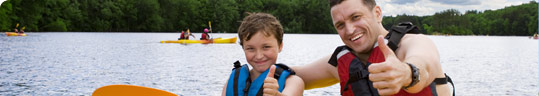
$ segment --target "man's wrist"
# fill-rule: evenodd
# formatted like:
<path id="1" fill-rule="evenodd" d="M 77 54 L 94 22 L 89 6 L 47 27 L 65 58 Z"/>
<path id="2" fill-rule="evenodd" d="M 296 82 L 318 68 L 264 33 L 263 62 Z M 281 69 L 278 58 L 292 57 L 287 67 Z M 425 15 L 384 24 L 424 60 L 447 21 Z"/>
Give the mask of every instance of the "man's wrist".
<path id="1" fill-rule="evenodd" d="M 408 63 L 406 63 L 409 67 L 411 71 L 410 80 L 411 82 L 407 84 L 405 83 L 406 85 L 402 88 L 407 89 L 415 85 L 420 81 L 419 70 L 419 69 L 412 64 Z"/>

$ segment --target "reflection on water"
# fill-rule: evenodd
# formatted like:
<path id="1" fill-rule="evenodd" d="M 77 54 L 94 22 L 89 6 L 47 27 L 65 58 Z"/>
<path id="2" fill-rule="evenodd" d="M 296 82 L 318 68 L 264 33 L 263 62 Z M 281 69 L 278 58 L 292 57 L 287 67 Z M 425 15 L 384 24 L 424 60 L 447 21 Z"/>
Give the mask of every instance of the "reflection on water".
<path id="1" fill-rule="evenodd" d="M 27 37 L 12 37 L 0 36 L 0 95 L 14 95 L 61 96 L 89 95 L 98 87 L 114 84 L 130 84 L 151 87 L 166 90 L 180 95 L 191 96 L 219 95 L 225 82 L 229 75 L 234 61 L 239 60 L 244 63 L 246 62 L 241 47 L 237 44 L 215 44 L 211 45 L 194 44 L 190 45 L 172 44 L 160 44 L 160 40 L 173 40 L 179 37 L 179 33 L 29 33 Z M 525 37 L 493 37 L 453 36 L 449 37 L 439 36 L 429 36 L 436 44 L 440 52 L 442 65 L 445 72 L 452 77 L 456 83 L 457 95 L 536 95 L 538 83 L 538 41 L 529 39 Z M 338 35 L 323 35 L 285 34 L 284 39 L 284 49 L 279 55 L 278 61 L 292 66 L 307 64 L 331 53 L 336 46 L 343 44 Z M 332 96 L 339 95 L 339 86 L 335 85 L 326 88 L 307 90 L 304 95 L 311 96 L 327 95 Z M 213 34 L 213 37 L 233 37 L 237 34 Z"/>

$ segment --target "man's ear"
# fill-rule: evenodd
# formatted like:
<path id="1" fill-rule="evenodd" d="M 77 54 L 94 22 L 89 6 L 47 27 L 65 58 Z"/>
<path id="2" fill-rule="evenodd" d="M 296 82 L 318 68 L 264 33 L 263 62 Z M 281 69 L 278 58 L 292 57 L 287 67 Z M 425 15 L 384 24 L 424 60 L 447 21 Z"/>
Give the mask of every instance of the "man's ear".
<path id="1" fill-rule="evenodd" d="M 381 10 L 380 6 L 376 5 L 373 9 L 373 11 L 376 17 L 377 22 L 380 23 L 382 22 L 383 18 L 382 14 L 382 10 Z"/>

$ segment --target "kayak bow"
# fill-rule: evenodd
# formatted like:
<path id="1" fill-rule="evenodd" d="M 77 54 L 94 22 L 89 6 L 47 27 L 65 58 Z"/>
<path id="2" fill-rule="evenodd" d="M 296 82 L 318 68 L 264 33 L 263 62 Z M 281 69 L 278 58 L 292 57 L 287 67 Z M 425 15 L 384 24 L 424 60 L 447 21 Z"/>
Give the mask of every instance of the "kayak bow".
<path id="1" fill-rule="evenodd" d="M 104 86 L 97 89 L 92 93 L 92 96 L 178 96 L 176 94 L 161 90 L 147 87 L 132 85 L 107 85 L 109 86 Z"/>

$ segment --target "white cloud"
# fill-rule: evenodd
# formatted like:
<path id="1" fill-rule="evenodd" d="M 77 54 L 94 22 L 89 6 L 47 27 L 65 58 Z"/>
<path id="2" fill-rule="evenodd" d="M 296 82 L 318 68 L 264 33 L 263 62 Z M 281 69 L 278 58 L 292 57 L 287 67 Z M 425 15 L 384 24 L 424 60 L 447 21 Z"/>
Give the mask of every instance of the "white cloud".
<path id="1" fill-rule="evenodd" d="M 381 6 L 384 16 L 394 16 L 402 14 L 415 15 L 423 16 L 426 15 L 432 15 L 438 12 L 449 9 L 456 9 L 463 13 L 468 10 L 477 10 L 479 11 L 500 9 L 509 6 L 514 5 L 518 5 L 530 2 L 530 0 L 453 0 L 455 1 L 449 0 L 377 0 L 377 4 Z M 403 1 L 410 2 L 412 3 L 406 3 Z"/>

